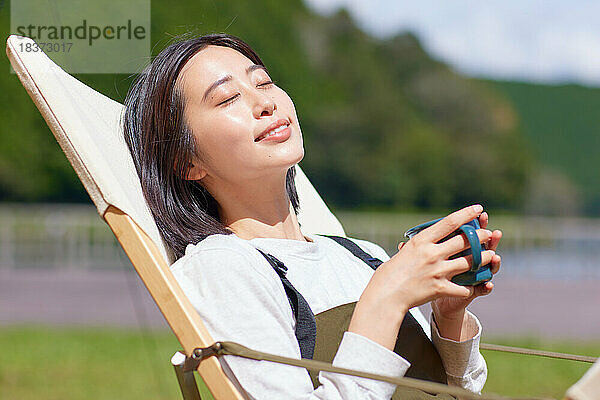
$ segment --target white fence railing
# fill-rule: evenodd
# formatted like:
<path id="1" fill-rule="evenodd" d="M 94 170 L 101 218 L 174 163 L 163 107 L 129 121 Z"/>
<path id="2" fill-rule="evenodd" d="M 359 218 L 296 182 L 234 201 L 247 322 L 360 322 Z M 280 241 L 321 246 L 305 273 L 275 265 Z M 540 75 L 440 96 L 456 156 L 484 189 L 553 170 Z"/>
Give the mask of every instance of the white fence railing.
<path id="1" fill-rule="evenodd" d="M 99 217 L 92 205 L 55 205 L 51 204 L 21 205 L 0 205 L 0 268 L 49 268 L 72 269 L 103 268 L 124 268 L 130 266 L 127 258 L 108 227 Z"/>
<path id="2" fill-rule="evenodd" d="M 93 205 L 39 205 L 5 204 L 0 206 L 0 268 L 118 269 L 129 268 L 130 264 L 108 227 L 98 216 Z M 499 251 L 503 254 L 505 271 L 532 276 L 575 276 L 579 279 L 600 278 L 600 219 L 578 218 L 556 218 L 492 216 L 490 228 L 502 228 L 504 235 Z M 368 240 L 379 244 L 390 254 L 395 253 L 399 241 L 404 241 L 403 233 L 410 227 L 436 217 L 431 215 L 366 213 L 362 212 L 335 212 L 349 236 Z"/>
<path id="3" fill-rule="evenodd" d="M 491 215 L 489 229 L 499 229 L 503 230 L 502 249 L 516 249 L 538 247 L 558 247 L 570 244 L 591 244 L 600 245 L 600 219 L 590 218 L 555 217 L 513 216 L 497 216 Z M 397 248 L 398 242 L 406 240 L 403 235 L 406 230 L 415 225 L 443 216 L 444 215 L 418 214 L 407 214 L 348 212 L 336 212 L 347 233 L 354 236 L 368 239 L 379 244 L 387 250 L 393 250 Z"/>
<path id="4" fill-rule="evenodd" d="M 600 280 L 600 219 L 587 218 L 513 216 L 497 216 L 491 215 L 489 229 L 502 229 L 503 237 L 498 251 L 503 257 L 503 275 L 512 277 L 545 278 L 566 280 L 571 279 L 577 280 L 588 279 Z M 372 241 L 381 245 L 390 255 L 395 253 L 399 242 L 406 241 L 402 234 L 411 227 L 438 217 L 438 215 L 390 214 L 380 214 L 336 212 L 348 235 Z"/>

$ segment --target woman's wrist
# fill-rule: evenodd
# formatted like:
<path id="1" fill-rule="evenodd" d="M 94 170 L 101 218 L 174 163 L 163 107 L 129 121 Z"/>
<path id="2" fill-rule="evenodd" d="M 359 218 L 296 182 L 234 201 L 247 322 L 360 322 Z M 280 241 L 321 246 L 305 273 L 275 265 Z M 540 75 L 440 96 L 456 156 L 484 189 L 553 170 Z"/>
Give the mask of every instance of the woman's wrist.
<path id="1" fill-rule="evenodd" d="M 466 329 L 468 316 L 465 309 L 456 312 L 451 315 L 442 315 L 437 309 L 437 307 L 432 307 L 435 324 L 441 337 L 459 342 L 470 339 L 469 334 Z"/>
<path id="2" fill-rule="evenodd" d="M 389 302 L 385 302 L 367 297 L 363 295 L 356 304 L 348 330 L 349 331 L 363 336 L 393 351 L 401 324 L 408 309 L 404 307 L 395 305 Z"/>

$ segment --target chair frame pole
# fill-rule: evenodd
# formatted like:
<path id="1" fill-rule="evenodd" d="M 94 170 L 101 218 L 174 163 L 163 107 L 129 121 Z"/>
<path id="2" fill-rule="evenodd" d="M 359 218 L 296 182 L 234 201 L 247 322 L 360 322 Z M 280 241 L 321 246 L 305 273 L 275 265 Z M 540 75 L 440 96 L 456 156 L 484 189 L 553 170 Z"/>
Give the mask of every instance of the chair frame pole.
<path id="1" fill-rule="evenodd" d="M 194 373 L 194 369 L 186 369 L 185 367 L 186 355 L 178 350 L 171 359 L 179 385 L 182 394 L 183 400 L 202 400 L 198 388 Z"/>
<path id="2" fill-rule="evenodd" d="M 215 342 L 204 325 L 196 311 L 177 283 L 167 263 L 160 253 L 157 246 L 143 230 L 124 212 L 113 206 L 109 206 L 103 217 L 115 235 L 153 298 L 181 344 L 185 353 L 191 355 L 196 348 L 209 346 Z M 233 374 L 225 372 L 217 357 L 210 356 L 197 366 L 197 370 L 215 399 L 224 400 L 245 400 L 249 397 Z"/>

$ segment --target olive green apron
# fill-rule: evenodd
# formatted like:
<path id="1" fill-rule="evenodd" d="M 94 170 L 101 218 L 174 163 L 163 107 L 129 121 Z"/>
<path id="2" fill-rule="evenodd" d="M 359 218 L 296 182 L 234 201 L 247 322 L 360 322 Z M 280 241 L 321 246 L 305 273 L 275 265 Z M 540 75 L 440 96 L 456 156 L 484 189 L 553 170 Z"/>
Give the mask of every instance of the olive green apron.
<path id="1" fill-rule="evenodd" d="M 411 325 L 406 319 L 402 325 L 393 351 L 412 363 L 405 376 L 441 383 L 447 383 L 446 376 L 439 355 L 430 340 L 425 336 L 415 334 L 416 329 L 422 329 Z M 332 363 L 344 333 L 348 328 L 356 302 L 352 302 L 338 306 L 315 315 L 317 329 L 313 359 Z M 398 386 L 391 399 L 395 400 L 452 399 L 452 396 L 443 394 L 435 395 L 418 390 Z M 318 372 L 310 370 L 309 373 L 315 388 L 319 386 Z M 417 324 L 416 320 L 410 320 Z M 381 374 L 386 374 L 382 370 Z"/>
<path id="2" fill-rule="evenodd" d="M 296 321 L 296 335 L 300 348 L 302 357 L 332 363 L 344 334 L 348 329 L 356 302 L 341 305 L 314 315 L 307 302 L 286 277 L 287 267 L 274 256 L 257 249 L 267 260 L 275 270 L 282 282 Z M 409 311 L 401 324 L 394 351 L 412 364 L 404 376 L 447 384 L 447 377 L 439 355 L 431 341 L 426 335 L 418 322 Z M 371 256 L 354 243 L 345 237 L 322 235 L 331 238 L 340 244 L 375 270 L 382 262 L 378 259 Z M 439 399 L 437 400 L 454 399 L 448 395 L 434 395 L 418 390 L 398 386 L 391 399 L 416 400 Z M 315 388 L 320 385 L 317 372 L 308 370 Z"/>

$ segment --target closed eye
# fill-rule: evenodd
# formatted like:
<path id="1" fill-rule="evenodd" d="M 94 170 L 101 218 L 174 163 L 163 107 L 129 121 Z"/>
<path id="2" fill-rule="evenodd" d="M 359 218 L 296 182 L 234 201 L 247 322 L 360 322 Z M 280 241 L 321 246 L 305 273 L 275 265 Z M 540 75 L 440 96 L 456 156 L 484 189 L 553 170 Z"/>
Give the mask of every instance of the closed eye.
<path id="1" fill-rule="evenodd" d="M 273 81 L 266 81 L 268 82 L 264 82 L 257 85 L 257 87 L 266 88 L 267 88 L 275 84 L 275 82 Z"/>
<path id="2" fill-rule="evenodd" d="M 238 93 L 221 102 L 216 105 L 218 106 L 225 105 L 232 102 L 239 97 L 239 93 Z"/>
<path id="3" fill-rule="evenodd" d="M 239 97 L 241 95 L 238 93 L 234 95 L 221 102 L 218 103 L 217 106 L 227 105 L 231 103 Z M 276 83 L 273 81 L 269 81 L 258 84 L 257 83 L 257 88 L 266 89 L 267 89 L 274 85 Z"/>

